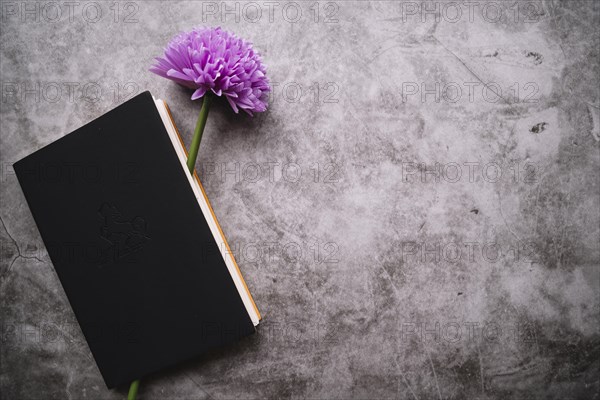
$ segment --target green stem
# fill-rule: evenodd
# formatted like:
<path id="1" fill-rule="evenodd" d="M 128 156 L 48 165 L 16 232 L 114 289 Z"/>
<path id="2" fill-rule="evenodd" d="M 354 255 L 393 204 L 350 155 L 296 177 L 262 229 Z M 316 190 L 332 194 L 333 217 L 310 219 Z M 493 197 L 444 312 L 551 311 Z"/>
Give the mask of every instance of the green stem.
<path id="1" fill-rule="evenodd" d="M 208 115 L 210 103 L 212 98 L 210 94 L 206 93 L 203 99 L 202 106 L 198 118 L 195 129 L 194 134 L 188 155 L 187 164 L 189 171 L 193 174 L 194 169 L 198 153 L 200 143 L 206 123 Z"/>
<path id="2" fill-rule="evenodd" d="M 140 380 L 136 380 L 131 383 L 128 395 L 128 400 L 135 400 L 137 396 L 137 393 L 139 388 Z"/>

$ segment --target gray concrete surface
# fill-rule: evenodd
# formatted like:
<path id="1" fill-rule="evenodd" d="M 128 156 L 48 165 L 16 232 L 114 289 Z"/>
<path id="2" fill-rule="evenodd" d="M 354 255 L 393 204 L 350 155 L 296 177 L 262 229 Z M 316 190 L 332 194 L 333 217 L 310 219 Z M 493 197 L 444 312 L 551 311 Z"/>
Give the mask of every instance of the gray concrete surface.
<path id="1" fill-rule="evenodd" d="M 371 2 L 222 3 L 218 2 L 3 2 L 0 32 L 2 97 L 1 110 L 1 311 L 2 327 L 0 389 L 3 399 L 124 399 L 126 388 L 107 391 L 58 281 L 11 167 L 13 162 L 55 140 L 145 89 L 168 101 L 188 145 L 200 105 L 189 100 L 189 92 L 146 71 L 173 34 L 197 25 L 222 26 L 252 41 L 265 58 L 275 88 L 268 113 L 252 119 L 234 114 L 223 104 L 212 109 L 196 166 L 264 319 L 257 335 L 236 345 L 144 380 L 140 399 L 340 398 L 473 399 L 591 399 L 599 397 L 599 207 L 599 3 L 590 1 L 543 1 L 451 3 Z"/>

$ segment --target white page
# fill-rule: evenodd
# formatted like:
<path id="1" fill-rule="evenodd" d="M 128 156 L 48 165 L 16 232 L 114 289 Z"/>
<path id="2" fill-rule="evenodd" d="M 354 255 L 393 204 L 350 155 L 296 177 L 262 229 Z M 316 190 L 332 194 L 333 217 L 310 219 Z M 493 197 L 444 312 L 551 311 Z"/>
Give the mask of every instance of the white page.
<path id="1" fill-rule="evenodd" d="M 246 290 L 245 285 L 239 273 L 232 255 L 227 249 L 226 242 L 220 231 L 207 203 L 200 187 L 189 171 L 187 165 L 187 158 L 184 150 L 166 107 L 165 103 L 159 99 L 154 99 L 158 110 L 176 152 L 201 209 L 204 216 L 218 245 L 226 265 L 249 315 L 254 325 L 258 326 L 260 318 L 255 309 L 253 303 Z"/>

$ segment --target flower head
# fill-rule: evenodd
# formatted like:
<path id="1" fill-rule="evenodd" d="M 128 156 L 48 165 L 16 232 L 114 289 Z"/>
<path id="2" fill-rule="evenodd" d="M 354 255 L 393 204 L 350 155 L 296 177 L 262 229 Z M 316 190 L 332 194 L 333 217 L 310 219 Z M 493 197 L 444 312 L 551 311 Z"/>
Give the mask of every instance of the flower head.
<path id="1" fill-rule="evenodd" d="M 194 100 L 203 97 L 209 90 L 217 96 L 224 96 L 236 113 L 241 109 L 250 114 L 265 111 L 267 107 L 268 93 L 271 89 L 266 74 L 266 67 L 262 62 L 260 55 L 254 51 L 252 44 L 218 27 L 219 28 L 196 28 L 189 32 L 179 34 L 172 39 L 165 50 L 163 57 L 156 57 L 157 64 L 152 67 L 150 71 L 187 87 L 195 90 L 191 98 Z"/>

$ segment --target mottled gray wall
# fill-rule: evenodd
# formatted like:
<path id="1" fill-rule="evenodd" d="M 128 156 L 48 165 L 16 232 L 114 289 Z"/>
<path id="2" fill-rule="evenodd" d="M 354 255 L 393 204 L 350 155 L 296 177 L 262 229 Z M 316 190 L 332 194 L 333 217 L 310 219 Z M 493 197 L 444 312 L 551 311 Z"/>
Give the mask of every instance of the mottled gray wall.
<path id="1" fill-rule="evenodd" d="M 598 1 L 475 2 L 470 5 L 441 3 L 343 2 L 252 3 L 172 2 L 80 2 L 73 7 L 60 2 L 2 2 L 1 45 L 1 312 L 2 327 L 0 388 L 3 399 L 121 399 L 127 390 L 107 391 L 67 302 L 11 167 L 13 162 L 55 140 L 145 89 L 166 100 L 188 145 L 200 105 L 189 100 L 189 92 L 146 71 L 172 35 L 197 25 L 221 25 L 252 41 L 265 58 L 275 88 L 268 112 L 253 119 L 233 114 L 225 105 L 211 110 L 197 165 L 216 213 L 236 253 L 242 271 L 265 319 L 257 335 L 232 347 L 145 380 L 141 385 L 140 399 L 294 398 L 587 399 L 599 397 L 599 150 L 600 130 Z"/>

